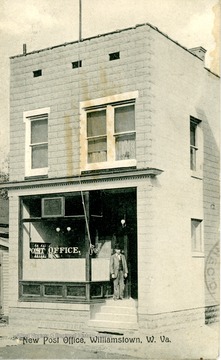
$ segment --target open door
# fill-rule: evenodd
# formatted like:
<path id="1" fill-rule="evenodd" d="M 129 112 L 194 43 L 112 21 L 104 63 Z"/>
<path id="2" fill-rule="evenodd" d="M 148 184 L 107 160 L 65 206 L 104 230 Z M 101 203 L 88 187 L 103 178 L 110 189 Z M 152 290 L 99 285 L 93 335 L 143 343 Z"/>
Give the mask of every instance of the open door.
<path id="1" fill-rule="evenodd" d="M 128 266 L 128 277 L 125 282 L 125 292 L 124 297 L 137 299 L 137 219 L 137 211 L 136 188 L 126 188 L 122 189 L 101 190 L 94 192 L 90 192 L 90 210 L 91 216 L 90 227 L 92 231 L 93 243 L 99 242 L 102 246 L 102 248 L 97 256 L 98 259 L 110 245 L 109 253 L 110 252 L 109 256 L 113 253 L 115 244 L 116 242 L 120 244 L 126 258 Z"/>

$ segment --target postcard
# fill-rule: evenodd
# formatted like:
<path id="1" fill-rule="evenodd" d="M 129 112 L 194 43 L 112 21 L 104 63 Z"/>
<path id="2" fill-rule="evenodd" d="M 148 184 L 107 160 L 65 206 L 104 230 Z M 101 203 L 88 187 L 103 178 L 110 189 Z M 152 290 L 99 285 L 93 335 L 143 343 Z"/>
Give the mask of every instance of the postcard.
<path id="1" fill-rule="evenodd" d="M 219 50 L 220 2 L 213 0 L 62 0 L 5 0 L 0 3 L 1 55 L 1 72 L 0 99 L 1 105 L 0 158 L 0 358 L 77 359 L 217 359 L 219 355 L 219 196 L 220 179 L 219 159 L 220 105 Z"/>

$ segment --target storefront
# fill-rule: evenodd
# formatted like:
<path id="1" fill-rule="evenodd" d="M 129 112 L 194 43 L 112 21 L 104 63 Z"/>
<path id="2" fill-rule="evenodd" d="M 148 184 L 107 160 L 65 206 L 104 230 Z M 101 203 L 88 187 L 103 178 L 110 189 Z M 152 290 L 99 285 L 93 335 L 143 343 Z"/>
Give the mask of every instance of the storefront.
<path id="1" fill-rule="evenodd" d="M 20 301 L 38 301 L 89 302 L 95 299 L 103 299 L 112 296 L 112 282 L 110 282 L 109 265 L 109 260 L 114 248 L 115 242 L 120 243 L 122 250 L 128 260 L 129 274 L 125 290 L 125 297 L 137 298 L 137 251 L 136 188 L 72 192 L 47 195 L 25 196 L 20 197 L 21 218 L 20 222 L 19 287 Z"/>

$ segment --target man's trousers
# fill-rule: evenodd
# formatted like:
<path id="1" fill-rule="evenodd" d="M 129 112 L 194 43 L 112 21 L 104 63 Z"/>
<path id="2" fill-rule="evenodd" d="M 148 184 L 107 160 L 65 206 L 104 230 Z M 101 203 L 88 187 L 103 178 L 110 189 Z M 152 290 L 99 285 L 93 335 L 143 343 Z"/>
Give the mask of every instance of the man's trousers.
<path id="1" fill-rule="evenodd" d="M 119 269 L 117 277 L 115 278 L 113 282 L 114 284 L 114 299 L 116 299 L 123 298 L 124 290 L 124 273 L 121 269 L 120 271 Z"/>

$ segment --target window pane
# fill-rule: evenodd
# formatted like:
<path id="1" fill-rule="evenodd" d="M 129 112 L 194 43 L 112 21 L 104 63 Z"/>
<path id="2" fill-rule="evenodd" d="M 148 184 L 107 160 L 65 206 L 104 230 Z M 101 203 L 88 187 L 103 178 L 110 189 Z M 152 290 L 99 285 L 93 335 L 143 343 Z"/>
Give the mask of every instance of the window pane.
<path id="1" fill-rule="evenodd" d="M 191 147 L 190 150 L 190 166 L 191 170 L 195 171 L 196 169 L 196 149 L 193 147 Z"/>
<path id="2" fill-rule="evenodd" d="M 134 105 L 128 105 L 130 106 L 126 106 L 115 108 L 115 133 L 130 131 L 136 130 L 135 129 L 135 109 Z"/>
<path id="3" fill-rule="evenodd" d="M 32 169 L 48 167 L 48 145 L 46 144 L 44 145 L 37 145 L 32 147 Z"/>
<path id="4" fill-rule="evenodd" d="M 107 143 L 106 136 L 105 138 L 93 140 L 88 140 L 88 163 L 93 163 L 106 161 L 107 159 Z"/>
<path id="5" fill-rule="evenodd" d="M 135 134 L 131 134 L 133 135 L 129 135 L 117 136 L 116 139 L 116 160 L 122 160 L 131 159 L 135 159 Z"/>
<path id="6" fill-rule="evenodd" d="M 103 111 L 99 111 L 91 112 L 87 113 L 87 136 L 90 137 L 94 136 L 105 135 L 106 133 L 106 110 L 101 110 Z"/>
<path id="7" fill-rule="evenodd" d="M 196 133 L 196 125 L 195 125 L 192 123 L 190 123 L 190 145 L 195 146 L 196 146 L 196 135 L 195 137 Z"/>
<path id="8" fill-rule="evenodd" d="M 41 143 L 49 141 L 48 140 L 48 123 L 47 119 L 43 119 L 45 120 L 39 120 L 31 121 L 31 144 L 37 143 Z"/>
<path id="9" fill-rule="evenodd" d="M 202 247 L 201 230 L 201 220 L 197 220 L 193 219 L 191 221 L 191 230 L 192 246 L 192 250 L 195 251 L 202 251 Z"/>

